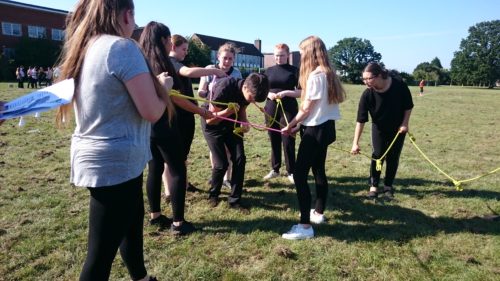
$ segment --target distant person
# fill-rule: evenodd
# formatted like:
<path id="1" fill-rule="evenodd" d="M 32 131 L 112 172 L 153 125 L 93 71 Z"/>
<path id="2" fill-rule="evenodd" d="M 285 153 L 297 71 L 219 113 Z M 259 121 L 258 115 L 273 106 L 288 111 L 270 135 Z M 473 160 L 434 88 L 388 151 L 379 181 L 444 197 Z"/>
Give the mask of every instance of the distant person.
<path id="1" fill-rule="evenodd" d="M 270 85 L 270 91 L 267 96 L 265 107 L 266 117 L 266 122 L 271 128 L 279 130 L 295 117 L 298 111 L 298 104 L 296 98 L 301 96 L 301 90 L 297 89 L 298 83 L 298 69 L 294 66 L 289 64 L 288 60 L 290 52 L 288 45 L 282 43 L 275 46 L 274 51 L 274 57 L 276 64 L 266 69 L 265 73 L 268 77 Z M 272 131 L 268 131 L 269 138 L 271 143 L 271 171 L 262 178 L 268 180 L 280 176 L 279 171 L 282 163 L 281 148 L 283 146 L 285 162 L 288 180 L 293 184 L 293 174 L 295 163 L 295 137 L 293 136 L 282 134 Z M 278 101 L 279 99 L 282 107 L 279 106 Z M 274 122 L 270 118 L 275 118 Z"/>
<path id="2" fill-rule="evenodd" d="M 211 185 L 208 198 L 210 206 L 214 208 L 219 204 L 219 198 L 223 181 L 228 165 L 228 161 L 226 153 L 226 146 L 229 151 L 233 167 L 231 178 L 231 190 L 228 200 L 229 208 L 237 209 L 244 212 L 248 212 L 248 207 L 241 202 L 246 162 L 246 158 L 244 148 L 244 139 L 233 132 L 235 128 L 235 123 L 228 120 L 224 120 L 217 117 L 223 117 L 231 119 L 238 117 L 238 121 L 248 122 L 246 110 L 248 104 L 255 102 L 260 102 L 264 101 L 268 93 L 269 89 L 268 79 L 264 74 L 252 73 L 245 79 L 238 79 L 230 77 L 222 78 L 215 83 L 211 91 L 211 101 L 226 103 L 236 103 L 235 107 L 211 103 L 205 103 L 204 107 L 209 110 L 214 114 L 215 118 L 204 120 L 203 118 L 201 124 L 203 133 L 214 160 L 214 164 L 212 171 Z M 244 125 L 242 127 L 243 132 L 247 132 L 250 126 Z"/>
<path id="3" fill-rule="evenodd" d="M 132 0 L 79 0 L 67 21 L 66 33 L 61 63 L 60 80 L 71 78 L 75 78 L 75 91 L 72 103 L 59 109 L 57 120 L 59 124 L 68 119 L 73 106 L 76 124 L 71 140 L 71 182 L 76 186 L 87 187 L 90 194 L 87 256 L 79 280 L 108 280 L 114 258 L 118 248 L 132 280 L 157 280 L 148 275 L 144 264 L 143 245 L 143 233 L 144 205 L 142 187 L 144 169 L 151 156 L 149 142 L 151 123 L 157 122 L 167 109 L 171 113 L 173 108 L 168 99 L 168 91 L 172 85 L 172 78 L 165 73 L 155 76 L 150 72 L 148 64 L 142 52 L 136 42 L 130 38 L 136 26 L 134 16 L 134 4 Z"/>
<path id="4" fill-rule="evenodd" d="M 227 42 L 219 47 L 217 54 L 217 59 L 218 63 L 214 65 L 209 65 L 205 68 L 217 68 L 223 70 L 227 76 L 233 77 L 238 79 L 242 79 L 242 75 L 239 69 L 233 66 L 234 61 L 237 53 L 239 51 L 235 44 L 231 42 Z M 200 97 L 205 98 L 211 98 L 208 96 L 215 82 L 219 79 L 214 75 L 207 76 L 201 77 L 199 87 L 198 93 Z M 224 178 L 223 185 L 231 189 L 231 183 L 232 163 L 230 160 L 229 152 L 226 148 L 226 153 L 228 157 L 229 161 L 229 165 Z M 212 169 L 214 164 L 213 158 L 211 153 L 209 153 L 210 160 Z"/>
<path id="5" fill-rule="evenodd" d="M 371 62 L 364 68 L 362 76 L 367 89 L 363 92 L 359 102 L 356 125 L 351 153 L 357 155 L 360 151 L 359 142 L 365 124 L 369 119 L 369 115 L 372 119 L 371 133 L 372 153 L 372 159 L 379 159 L 384 153 L 399 131 L 400 134 L 385 158 L 386 164 L 383 193 L 389 199 L 394 197 L 394 191 L 393 182 L 395 178 L 398 167 L 400 154 L 402 150 L 406 133 L 408 132 L 409 121 L 413 105 L 411 94 L 409 88 L 403 81 L 391 76 L 387 70 L 377 63 Z M 378 188 L 381 174 L 376 168 L 376 161 L 372 160 L 370 167 L 369 189 L 368 198 L 377 198 L 379 194 Z"/>
<path id="6" fill-rule="evenodd" d="M 424 92 L 425 81 L 426 80 L 422 79 L 419 84 L 419 86 L 420 90 L 419 95 L 422 96 Z"/>
<path id="7" fill-rule="evenodd" d="M 0 101 L 0 111 L 3 111 L 5 107 L 4 106 L 5 102 L 4 101 Z M 3 122 L 4 123 L 5 120 L 4 119 L 0 119 L 0 126 Z"/>
<path id="8" fill-rule="evenodd" d="M 24 79 L 25 75 L 23 66 L 21 66 L 16 69 L 16 79 L 18 83 L 18 88 L 24 88 Z"/>
<path id="9" fill-rule="evenodd" d="M 300 219 L 299 224 L 295 225 L 287 232 L 282 235 L 283 238 L 291 240 L 314 238 L 314 231 L 311 223 L 321 224 L 325 221 L 324 214 L 328 192 L 328 181 L 326 175 L 325 168 L 328 146 L 336 140 L 336 130 L 335 121 L 340 119 L 339 103 L 345 101 L 345 92 L 335 70 L 330 64 L 326 47 L 324 43 L 319 37 L 309 36 L 301 42 L 299 46 L 301 57 L 299 81 L 301 88 L 301 104 L 297 114 L 281 132 L 291 134 L 300 130 L 301 140 L 298 151 L 294 174 L 293 174 L 300 210 Z M 311 193 L 308 183 L 308 175 L 311 168 L 314 176 L 316 188 L 316 200 L 314 209 L 311 209 Z"/>

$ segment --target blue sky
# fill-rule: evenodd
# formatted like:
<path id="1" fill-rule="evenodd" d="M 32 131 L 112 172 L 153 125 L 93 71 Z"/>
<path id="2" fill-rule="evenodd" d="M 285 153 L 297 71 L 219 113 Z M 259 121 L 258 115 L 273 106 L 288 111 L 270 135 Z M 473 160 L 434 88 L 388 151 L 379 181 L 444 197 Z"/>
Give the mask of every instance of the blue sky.
<path id="1" fill-rule="evenodd" d="M 459 50 L 460 41 L 468 36 L 468 28 L 480 22 L 500 19 L 500 0 L 423 0 L 415 1 L 393 0 L 378 1 L 312 0 L 305 1 L 291 0 L 256 0 L 252 1 L 222 0 L 209 1 L 203 0 L 135 0 L 136 23 L 142 26 L 153 20 L 161 22 L 169 26 L 171 32 L 187 36 L 197 33 L 251 43 L 257 38 L 262 40 L 262 52 L 272 52 L 275 44 L 283 42 L 288 44 L 292 50 L 297 50 L 301 40 L 310 35 L 316 35 L 322 38 L 328 48 L 333 47 L 339 40 L 349 37 L 356 37 L 370 40 L 376 52 L 382 53 L 382 60 L 387 67 L 411 73 L 418 63 L 429 61 L 438 56 L 445 68 L 449 68 L 453 53 Z M 76 1 L 68 0 L 18 0 L 22 2 L 71 11 Z"/>

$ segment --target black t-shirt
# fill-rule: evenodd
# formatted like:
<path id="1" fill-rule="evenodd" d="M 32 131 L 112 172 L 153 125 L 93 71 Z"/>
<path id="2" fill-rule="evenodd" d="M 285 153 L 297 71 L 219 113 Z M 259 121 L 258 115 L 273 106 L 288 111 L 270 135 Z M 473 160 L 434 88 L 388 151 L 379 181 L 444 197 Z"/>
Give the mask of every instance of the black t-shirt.
<path id="1" fill-rule="evenodd" d="M 185 66 L 174 57 L 169 57 L 176 71 L 180 81 L 182 84 L 180 88 L 182 94 L 190 97 L 194 97 L 194 91 L 193 91 L 191 78 L 183 76 L 179 73 L 180 69 Z M 181 108 L 177 106 L 176 105 L 176 110 L 177 114 L 186 115 L 192 115 L 194 114 Z M 197 105 L 197 101 L 195 100 L 190 99 L 190 100 L 193 104 Z"/>
<path id="2" fill-rule="evenodd" d="M 407 85 L 398 79 L 392 78 L 392 82 L 390 87 L 385 93 L 379 93 L 371 89 L 366 89 L 361 96 L 358 108 L 357 118 L 357 122 L 364 123 L 369 120 L 368 113 L 371 116 L 373 124 L 377 126 L 380 131 L 391 133 L 399 130 L 399 128 L 404 118 L 404 112 L 414 107 L 410 91 Z"/>
<path id="3" fill-rule="evenodd" d="M 237 103 L 241 107 L 246 106 L 249 104 L 243 95 L 242 88 L 244 81 L 244 79 L 235 78 L 231 77 L 223 77 L 225 78 L 220 78 L 213 84 L 212 90 L 208 99 L 212 101 L 226 103 Z M 218 125 L 223 126 L 229 126 L 233 127 L 234 123 L 226 120 L 222 120 Z M 226 109 L 228 105 L 214 104 L 214 106 L 222 109 Z M 226 118 L 234 119 L 236 117 L 236 113 L 232 115 Z M 208 109 L 208 103 L 204 103 L 204 107 Z"/>
<path id="4" fill-rule="evenodd" d="M 270 92 L 277 93 L 284 90 L 294 90 L 298 85 L 298 70 L 296 67 L 289 64 L 284 64 L 282 65 L 277 65 L 270 67 L 265 71 L 265 75 L 267 75 L 269 82 Z M 286 97 L 282 100 L 285 102 L 288 100 L 294 100 L 296 98 Z"/>

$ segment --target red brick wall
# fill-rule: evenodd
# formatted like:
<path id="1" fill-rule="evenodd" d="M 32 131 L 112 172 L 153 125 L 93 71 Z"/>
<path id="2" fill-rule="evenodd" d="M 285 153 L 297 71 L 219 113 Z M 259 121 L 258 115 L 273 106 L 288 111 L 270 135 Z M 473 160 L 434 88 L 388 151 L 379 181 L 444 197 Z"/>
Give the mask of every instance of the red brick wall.
<path id="1" fill-rule="evenodd" d="M 52 28 L 64 30 L 65 28 L 65 23 L 66 15 L 60 13 L 44 11 L 21 7 L 18 7 L 4 4 L 0 4 L 0 22 L 7 22 L 21 24 L 22 36 L 28 36 L 28 25 L 45 27 L 48 40 L 52 38 Z M 0 29 L 0 47 L 13 48 L 21 37 L 5 35 L 4 36 Z"/>

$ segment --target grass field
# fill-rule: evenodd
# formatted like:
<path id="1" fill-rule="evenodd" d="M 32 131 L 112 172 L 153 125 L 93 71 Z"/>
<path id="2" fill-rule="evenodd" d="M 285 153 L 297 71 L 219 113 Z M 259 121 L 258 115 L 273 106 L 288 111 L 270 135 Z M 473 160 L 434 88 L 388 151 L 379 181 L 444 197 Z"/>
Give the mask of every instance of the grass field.
<path id="1" fill-rule="evenodd" d="M 148 271 L 162 280 L 500 280 L 500 172 L 463 185 L 464 191 L 457 191 L 451 182 L 425 161 L 407 139 L 403 150 L 396 182 L 396 200 L 366 200 L 369 159 L 333 149 L 351 149 L 358 99 L 364 87 L 347 85 L 348 100 L 340 106 L 343 119 L 337 123 L 337 141 L 330 147 L 327 162 L 327 173 L 330 185 L 329 199 L 325 214 L 328 220 L 325 225 L 315 226 L 316 238 L 308 241 L 286 241 L 279 236 L 298 221 L 298 205 L 294 189 L 284 177 L 263 183 L 262 177 L 270 170 L 270 150 L 267 133 L 252 129 L 245 137 L 247 160 L 244 200 L 252 206 L 251 213 L 247 215 L 229 209 L 224 203 L 212 210 L 205 199 L 207 194 L 188 194 L 186 218 L 205 230 L 184 238 L 177 238 L 149 227 L 145 218 L 145 255 Z M 27 117 L 25 126 L 17 127 L 18 120 L 9 120 L 0 127 L 0 280 L 77 280 L 86 254 L 88 207 L 89 194 L 86 189 L 72 187 L 69 183 L 69 150 L 71 129 L 57 130 L 54 125 L 54 112 L 46 112 L 39 118 Z M 415 105 L 410 122 L 410 131 L 415 135 L 418 146 L 444 171 L 457 180 L 468 179 L 500 167 L 500 90 L 441 86 L 427 87 L 424 97 L 418 97 L 418 87 L 411 87 Z M 188 171 L 191 182 L 206 191 L 210 172 L 207 145 L 198 127 L 192 147 Z M 111 280 L 130 280 L 119 254 L 113 265 Z M 2 83 L 0 87 L 0 100 L 10 100 L 26 92 Z M 370 126 L 366 126 L 361 145 L 363 152 L 370 153 Z M 251 122 L 262 123 L 263 118 L 254 106 L 249 112 Z M 171 217 L 170 206 L 163 202 L 164 213 Z M 223 199 L 229 191 L 224 189 Z"/>

